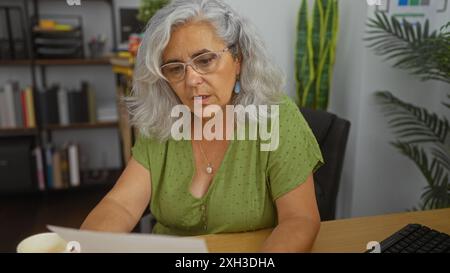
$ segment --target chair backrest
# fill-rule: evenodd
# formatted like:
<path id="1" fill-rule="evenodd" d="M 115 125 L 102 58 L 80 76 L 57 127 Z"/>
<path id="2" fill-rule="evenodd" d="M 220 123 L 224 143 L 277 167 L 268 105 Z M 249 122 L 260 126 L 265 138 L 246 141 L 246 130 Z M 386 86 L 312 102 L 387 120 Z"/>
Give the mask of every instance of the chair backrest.
<path id="1" fill-rule="evenodd" d="M 335 219 L 336 203 L 337 195 L 339 187 L 347 141 L 350 128 L 350 121 L 342 119 L 331 113 L 325 111 L 302 108 L 300 110 L 315 136 L 320 147 L 325 163 L 325 164 L 316 171 L 314 175 L 316 197 L 321 218 L 322 221 Z"/>

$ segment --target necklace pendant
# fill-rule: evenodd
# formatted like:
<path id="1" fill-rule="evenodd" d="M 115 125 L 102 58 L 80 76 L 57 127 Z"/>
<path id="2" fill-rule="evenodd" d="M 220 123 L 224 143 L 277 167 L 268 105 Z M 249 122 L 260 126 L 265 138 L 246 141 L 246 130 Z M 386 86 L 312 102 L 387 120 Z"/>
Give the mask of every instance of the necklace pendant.
<path id="1" fill-rule="evenodd" d="M 206 167 L 206 171 L 209 175 L 210 174 L 213 172 L 213 168 L 212 168 L 211 164 L 207 164 L 209 165 Z"/>

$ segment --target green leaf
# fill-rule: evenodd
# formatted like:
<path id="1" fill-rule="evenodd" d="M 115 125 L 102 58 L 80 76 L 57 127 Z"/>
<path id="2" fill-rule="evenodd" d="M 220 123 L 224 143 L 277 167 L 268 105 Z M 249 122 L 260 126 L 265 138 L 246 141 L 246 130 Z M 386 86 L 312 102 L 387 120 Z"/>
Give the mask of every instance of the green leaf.
<path id="1" fill-rule="evenodd" d="M 375 12 L 375 18 L 370 18 L 367 23 L 368 28 L 367 35 L 364 39 L 367 43 L 367 47 L 373 49 L 376 55 L 385 56 L 384 61 L 393 61 L 394 67 L 407 70 L 412 74 L 417 76 L 422 80 L 428 80 L 432 79 L 450 83 L 450 35 L 449 31 L 437 34 L 437 31 L 430 32 L 430 25 L 427 19 L 423 26 L 418 23 L 413 25 L 403 18 L 402 23 L 394 16 L 389 19 L 385 13 L 381 12 Z"/>
<path id="2" fill-rule="evenodd" d="M 390 106 L 390 111 L 385 113 L 390 117 L 389 123 L 392 128 L 396 129 L 395 133 L 402 141 L 415 142 L 422 142 L 425 140 L 432 142 L 436 142 L 444 144 L 447 137 L 450 131 L 450 126 L 448 120 L 444 117 L 439 118 L 436 114 L 432 114 L 426 109 L 402 101 L 387 91 L 378 91 L 376 94 L 377 101 L 384 106 Z M 422 138 L 422 136 L 427 136 L 427 138 Z"/>
<path id="3" fill-rule="evenodd" d="M 428 157 L 424 150 L 415 145 L 413 145 L 399 141 L 398 141 L 391 144 L 395 147 L 403 154 L 409 158 L 414 162 L 428 182 L 428 184 L 421 196 L 423 204 L 422 208 L 428 208 L 432 209 L 441 208 L 447 208 L 450 204 L 450 198 L 448 180 L 448 170 L 446 170 L 434 159 L 430 165 L 429 162 Z"/>

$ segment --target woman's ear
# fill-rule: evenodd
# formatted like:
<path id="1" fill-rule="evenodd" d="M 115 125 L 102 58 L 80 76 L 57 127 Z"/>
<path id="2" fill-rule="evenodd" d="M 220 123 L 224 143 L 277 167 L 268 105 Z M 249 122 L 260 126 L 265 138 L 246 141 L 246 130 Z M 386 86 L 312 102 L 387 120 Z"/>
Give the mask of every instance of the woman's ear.
<path id="1" fill-rule="evenodd" d="M 241 71 L 241 59 L 242 58 L 238 57 L 235 59 L 236 69 L 236 75 L 240 75 Z"/>

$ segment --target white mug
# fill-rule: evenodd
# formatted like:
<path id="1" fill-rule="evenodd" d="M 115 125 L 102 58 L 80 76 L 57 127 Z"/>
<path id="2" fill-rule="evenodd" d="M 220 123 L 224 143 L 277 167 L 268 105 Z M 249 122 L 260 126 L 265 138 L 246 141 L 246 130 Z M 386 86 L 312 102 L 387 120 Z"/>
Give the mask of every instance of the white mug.
<path id="1" fill-rule="evenodd" d="M 16 249 L 17 253 L 63 253 L 67 252 L 67 242 L 61 238 L 58 234 L 51 232 L 41 233 L 33 235 L 24 239 L 18 244 Z"/>

